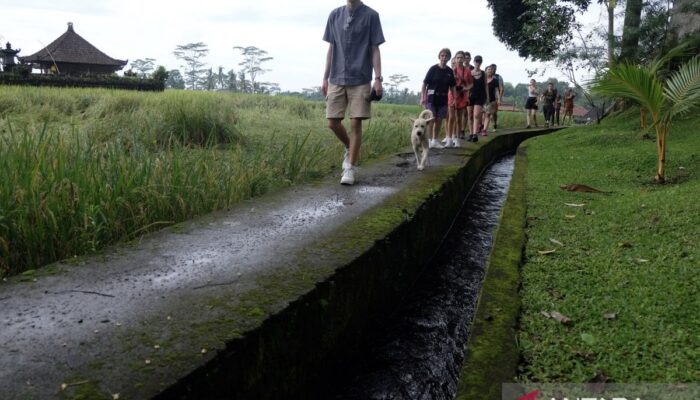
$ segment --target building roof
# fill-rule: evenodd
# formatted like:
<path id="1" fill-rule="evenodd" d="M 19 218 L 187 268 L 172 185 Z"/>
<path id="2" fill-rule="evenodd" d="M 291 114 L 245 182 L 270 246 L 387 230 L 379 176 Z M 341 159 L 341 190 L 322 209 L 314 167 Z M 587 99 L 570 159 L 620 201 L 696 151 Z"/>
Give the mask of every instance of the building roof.
<path id="1" fill-rule="evenodd" d="M 49 63 L 58 62 L 80 64 L 103 65 L 123 67 L 128 61 L 115 59 L 110 57 L 95 47 L 74 31 L 73 24 L 69 22 L 67 31 L 43 49 L 31 55 L 23 57 L 19 57 L 23 62 L 32 63 Z"/>
<path id="2" fill-rule="evenodd" d="M 574 116 L 581 117 L 587 116 L 588 112 L 589 114 L 589 109 L 588 109 L 585 107 L 576 105 L 574 108 L 573 113 Z"/>

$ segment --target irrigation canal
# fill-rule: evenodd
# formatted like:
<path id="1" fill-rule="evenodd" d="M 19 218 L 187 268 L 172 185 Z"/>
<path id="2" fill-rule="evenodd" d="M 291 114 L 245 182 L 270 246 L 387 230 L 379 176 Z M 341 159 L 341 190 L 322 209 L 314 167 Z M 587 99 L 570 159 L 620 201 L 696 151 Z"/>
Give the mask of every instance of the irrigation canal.
<path id="1" fill-rule="evenodd" d="M 507 155 L 498 159 L 486 169 L 466 199 L 463 207 L 426 270 L 399 309 L 389 318 L 382 322 L 364 342 L 363 349 L 353 359 L 337 360 L 331 369 L 335 377 L 313 384 L 312 397 L 328 399 L 453 399 L 456 393 L 460 370 L 469 334 L 469 326 L 476 310 L 478 296 L 492 244 L 492 236 L 498 223 L 501 208 L 507 194 L 514 166 L 514 155 Z"/>

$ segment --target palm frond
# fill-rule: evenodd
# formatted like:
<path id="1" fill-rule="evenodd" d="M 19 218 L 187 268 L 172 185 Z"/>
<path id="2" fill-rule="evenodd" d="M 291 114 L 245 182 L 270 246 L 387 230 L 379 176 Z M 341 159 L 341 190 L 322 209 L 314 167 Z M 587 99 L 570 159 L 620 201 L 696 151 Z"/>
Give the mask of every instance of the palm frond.
<path id="1" fill-rule="evenodd" d="M 692 109 L 700 104 L 700 56 L 696 56 L 685 64 L 667 80 L 664 92 L 665 97 L 668 98 L 671 104 L 671 115 L 681 115 L 688 112 Z"/>
<path id="2" fill-rule="evenodd" d="M 692 43 L 690 40 L 685 40 L 670 50 L 654 61 L 652 63 L 649 67 L 653 74 L 657 75 L 656 74 L 673 59 L 691 54 L 689 50 Z"/>
<path id="3" fill-rule="evenodd" d="M 593 91 L 600 94 L 611 97 L 620 97 L 637 103 L 641 106 L 647 109 L 651 113 L 657 115 L 661 110 L 664 102 L 663 87 L 652 71 L 635 65 L 627 64 L 619 64 L 609 69 L 607 73 L 602 77 L 594 81 Z"/>

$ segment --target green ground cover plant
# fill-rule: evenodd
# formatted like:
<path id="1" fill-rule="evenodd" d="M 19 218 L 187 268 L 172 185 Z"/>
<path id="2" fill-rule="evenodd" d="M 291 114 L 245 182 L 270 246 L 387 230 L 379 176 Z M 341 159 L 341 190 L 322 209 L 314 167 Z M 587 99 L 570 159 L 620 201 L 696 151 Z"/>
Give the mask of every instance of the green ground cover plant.
<path id="1" fill-rule="evenodd" d="M 522 357 L 518 378 L 522 381 L 551 382 L 611 381 L 621 383 L 653 382 L 658 383 L 697 382 L 700 378 L 700 190 L 700 117 L 674 120 L 666 150 L 666 184 L 656 183 L 653 174 L 657 161 L 653 131 L 640 132 L 635 112 L 629 112 L 607 120 L 602 125 L 574 128 L 528 141 L 527 198 L 528 239 L 522 273 L 522 313 L 517 341 Z M 583 184 L 607 193 L 571 192 L 559 187 L 568 184 Z"/>
<path id="2" fill-rule="evenodd" d="M 290 98 L 223 93 L 176 91 L 150 93 L 96 89 L 67 89 L 0 86 L 0 277 L 36 268 L 54 261 L 88 253 L 120 240 L 129 240 L 145 233 L 215 210 L 225 209 L 242 200 L 284 187 L 320 178 L 340 168 L 342 147 L 326 126 L 323 103 Z M 408 146 L 409 116 L 418 115 L 419 107 L 378 104 L 374 108 L 374 118 L 366 124 L 362 157 L 363 162 L 394 152 Z"/>

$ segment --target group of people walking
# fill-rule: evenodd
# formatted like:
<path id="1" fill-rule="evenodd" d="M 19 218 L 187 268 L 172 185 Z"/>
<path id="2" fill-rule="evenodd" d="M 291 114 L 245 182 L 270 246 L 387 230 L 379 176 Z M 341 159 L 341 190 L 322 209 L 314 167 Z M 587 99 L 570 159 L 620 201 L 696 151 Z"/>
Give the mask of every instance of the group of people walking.
<path id="1" fill-rule="evenodd" d="M 528 97 L 525 106 L 527 113 L 527 128 L 538 127 L 537 121 L 538 99 L 542 102 L 542 106 L 545 120 L 545 127 L 556 126 L 560 126 L 560 112 L 562 104 L 562 98 L 558 91 L 551 82 L 548 83 L 546 90 L 540 93 L 536 81 L 531 78 L 528 88 Z M 564 109 L 563 121 L 565 124 L 568 116 L 570 124 L 573 119 L 574 99 L 576 95 L 572 89 L 568 89 L 563 97 Z"/>
<path id="2" fill-rule="evenodd" d="M 438 52 L 438 63 L 430 67 L 421 86 L 421 105 L 432 112 L 434 117 L 431 129 L 429 144 L 431 148 L 461 147 L 461 139 L 477 143 L 479 135 L 487 136 L 490 123 L 493 119 L 493 132 L 497 127 L 497 113 L 504 91 L 504 83 L 502 77 L 496 73 L 497 67 L 494 63 L 482 69 L 484 61 L 480 55 L 474 56 L 474 65 L 471 64 L 471 53 L 464 51 L 458 51 L 453 59 L 450 49 L 444 48 Z M 437 140 L 442 124 L 446 119 L 446 136 L 442 144 Z"/>
<path id="3" fill-rule="evenodd" d="M 385 41 L 378 13 L 358 0 L 346 0 L 346 5 L 334 9 L 329 16 L 322 40 L 329 43 L 321 88 L 326 99 L 326 115 L 328 126 L 344 146 L 341 184 L 353 186 L 362 138 L 362 121 L 371 117 L 371 101 L 381 99 L 383 93 L 381 56 L 379 46 Z M 480 136 L 487 136 L 492 121 L 492 132 L 496 131 L 498 123 L 498 109 L 504 94 L 504 82 L 502 77 L 496 73 L 497 67 L 494 63 L 484 67 L 482 56 L 476 55 L 471 65 L 471 53 L 459 50 L 453 59 L 450 49 L 444 48 L 438 52 L 438 63 L 429 68 L 421 87 L 421 104 L 432 111 L 434 118 L 430 134 L 430 148 L 460 147 L 462 140 L 477 142 Z M 535 81 L 531 80 L 526 104 L 528 127 L 537 126 L 536 115 L 538 100 L 542 100 L 546 126 L 558 124 L 561 99 L 551 82 L 543 93 L 539 92 Z M 565 118 L 573 114 L 573 93 L 570 89 L 564 97 Z M 446 136 L 442 144 L 437 141 L 442 123 L 446 119 Z M 347 112 L 350 119 L 350 132 L 341 124 Z"/>

